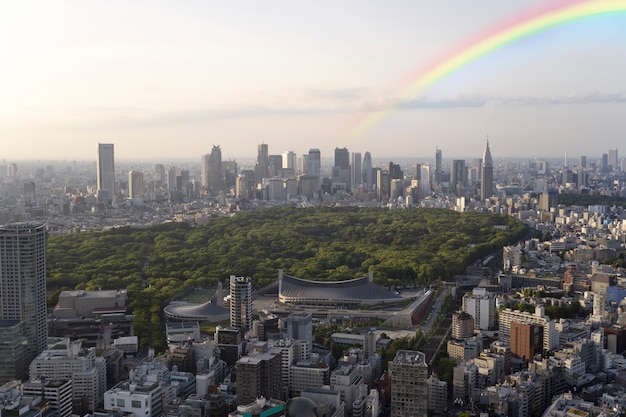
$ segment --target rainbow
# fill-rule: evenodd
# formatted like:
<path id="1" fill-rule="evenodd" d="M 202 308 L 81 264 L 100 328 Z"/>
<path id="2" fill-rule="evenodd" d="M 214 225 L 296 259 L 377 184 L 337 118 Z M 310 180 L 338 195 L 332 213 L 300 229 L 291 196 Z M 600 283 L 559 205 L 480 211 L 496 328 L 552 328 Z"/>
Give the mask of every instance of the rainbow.
<path id="1" fill-rule="evenodd" d="M 412 76 L 404 90 L 403 97 L 414 97 L 421 91 L 447 76 L 457 71 L 476 60 L 494 51 L 521 39 L 556 26 L 592 17 L 626 12 L 626 0 L 581 0 L 554 5 L 534 12 L 526 13 L 504 22 L 483 35 L 473 39 L 457 48 L 443 58 L 419 72 L 416 76 Z M 358 137 L 366 132 L 386 118 L 403 104 L 404 99 L 396 99 L 388 106 L 382 110 L 374 112 L 361 121 L 351 132 L 351 137 Z"/>

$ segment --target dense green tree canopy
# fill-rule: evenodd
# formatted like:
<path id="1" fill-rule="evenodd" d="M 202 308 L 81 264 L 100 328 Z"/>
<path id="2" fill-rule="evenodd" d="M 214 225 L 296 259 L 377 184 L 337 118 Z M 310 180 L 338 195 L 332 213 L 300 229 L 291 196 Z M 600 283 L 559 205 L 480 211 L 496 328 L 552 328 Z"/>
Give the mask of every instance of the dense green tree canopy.
<path id="1" fill-rule="evenodd" d="M 203 226 L 194 227 L 180 223 L 171 223 L 145 229 L 119 228 L 103 232 L 87 232 L 51 237 L 48 246 L 48 288 L 110 289 L 136 286 L 141 288 L 154 287 L 161 293 L 174 294 L 186 284 L 209 286 L 233 274 L 252 277 L 255 284 L 264 284 L 276 279 L 279 267 L 292 275 L 309 279 L 334 280 L 355 278 L 373 271 L 377 282 L 384 284 L 427 283 L 438 278 L 449 278 L 462 271 L 466 265 L 523 236 L 526 231 L 522 224 L 507 216 L 469 213 L 457 213 L 449 210 L 425 209 L 394 211 L 382 209 L 334 208 L 307 209 L 281 208 L 242 213 L 230 218 L 218 218 Z M 496 229 L 494 225 L 509 225 L 509 230 Z"/>

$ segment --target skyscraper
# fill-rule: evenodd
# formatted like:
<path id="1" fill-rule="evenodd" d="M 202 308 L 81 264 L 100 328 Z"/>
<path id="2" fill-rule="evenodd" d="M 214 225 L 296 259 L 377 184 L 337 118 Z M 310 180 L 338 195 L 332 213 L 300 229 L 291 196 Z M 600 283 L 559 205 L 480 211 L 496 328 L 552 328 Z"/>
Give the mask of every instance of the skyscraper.
<path id="1" fill-rule="evenodd" d="M 437 183 L 441 182 L 442 178 L 443 169 L 442 160 L 442 150 L 438 148 L 436 148 L 435 157 L 435 183 Z"/>
<path id="2" fill-rule="evenodd" d="M 429 165 L 425 164 L 421 164 L 420 167 L 419 191 L 420 198 L 423 198 L 431 194 L 430 173 L 430 169 Z"/>
<path id="3" fill-rule="evenodd" d="M 489 198 L 493 195 L 493 165 L 492 158 L 489 146 L 489 142 L 487 141 L 486 147 L 484 152 L 482 164 L 481 186 L 480 195 L 482 201 L 483 201 Z"/>
<path id="4" fill-rule="evenodd" d="M 356 187 L 362 184 L 362 166 L 361 153 L 351 153 L 351 173 L 352 185 Z"/>
<path id="5" fill-rule="evenodd" d="M 16 320 L 24 323 L 24 335 L 28 344 L 27 349 L 27 363 L 38 355 L 46 346 L 48 332 L 46 316 L 46 224 L 21 222 L 7 224 L 0 227 L 0 311 L 2 320 Z"/>
<path id="6" fill-rule="evenodd" d="M 282 168 L 285 169 L 292 169 L 295 171 L 297 167 L 297 156 L 295 152 L 291 151 L 285 151 L 282 156 Z"/>
<path id="7" fill-rule="evenodd" d="M 372 161 L 370 152 L 365 152 L 362 163 L 362 183 L 367 187 L 365 188 L 371 189 L 374 181 L 372 171 Z"/>
<path id="8" fill-rule="evenodd" d="M 249 329 L 252 323 L 252 301 L 251 290 L 252 286 L 249 278 L 235 276 L 231 274 L 230 279 L 230 326 L 245 331 Z"/>
<path id="9" fill-rule="evenodd" d="M 608 150 L 608 166 L 609 170 L 613 171 L 617 171 L 618 170 L 620 166 L 618 163 L 618 150 L 614 148 Z"/>
<path id="10" fill-rule="evenodd" d="M 263 143 L 258 145 L 258 150 L 257 159 L 255 167 L 255 179 L 257 183 L 261 183 L 263 178 L 271 177 L 269 170 L 270 163 L 269 158 L 269 154 L 268 145 Z"/>
<path id="11" fill-rule="evenodd" d="M 108 199 L 111 199 L 115 193 L 115 181 L 114 158 L 114 144 L 103 144 L 99 143 L 98 146 L 97 171 L 97 188 L 99 195 L 102 190 L 107 190 L 108 194 Z"/>
<path id="12" fill-rule="evenodd" d="M 450 188 L 453 193 L 460 197 L 462 193 L 464 183 L 465 173 L 465 160 L 453 160 L 450 178 Z"/>
<path id="13" fill-rule="evenodd" d="M 335 148 L 335 160 L 334 165 L 332 169 L 332 178 L 333 188 L 336 184 L 349 188 L 351 184 L 350 171 L 350 154 L 347 148 Z"/>
<path id="14" fill-rule="evenodd" d="M 144 191 L 144 187 L 143 172 L 135 170 L 131 170 L 128 174 L 128 194 L 129 198 L 143 196 Z"/>
<path id="15" fill-rule="evenodd" d="M 213 146 L 212 150 L 210 154 L 203 155 L 202 160 L 202 186 L 214 194 L 216 194 L 223 189 L 224 180 L 224 173 L 222 165 L 222 159 L 221 150 L 219 146 Z"/>

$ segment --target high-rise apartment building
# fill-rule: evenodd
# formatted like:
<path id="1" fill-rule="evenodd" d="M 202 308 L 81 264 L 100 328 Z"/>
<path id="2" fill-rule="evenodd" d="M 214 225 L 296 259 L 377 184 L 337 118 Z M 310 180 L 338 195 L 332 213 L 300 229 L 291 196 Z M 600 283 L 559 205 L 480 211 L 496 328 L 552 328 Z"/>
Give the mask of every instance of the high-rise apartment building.
<path id="1" fill-rule="evenodd" d="M 483 157 L 482 164 L 481 186 L 480 195 L 482 201 L 483 201 L 489 198 L 493 195 L 493 163 L 488 140 Z"/>
<path id="2" fill-rule="evenodd" d="M 99 195 L 104 195 L 108 193 L 108 199 L 111 200 L 115 193 L 115 179 L 114 156 L 114 144 L 106 144 L 98 143 L 97 168 L 97 188 Z"/>
<path id="3" fill-rule="evenodd" d="M 250 279 L 248 278 L 231 275 L 230 278 L 230 326 L 244 331 L 250 329 L 252 322 L 252 285 Z"/>
<path id="4" fill-rule="evenodd" d="M 613 148 L 608 150 L 608 169 L 611 171 L 616 171 L 618 170 L 620 166 L 618 162 L 618 150 L 615 148 Z"/>
<path id="5" fill-rule="evenodd" d="M 39 354 L 46 346 L 48 332 L 46 308 L 46 244 L 47 224 L 19 222 L 0 226 L 0 311 L 2 320 L 15 320 L 23 322 L 24 336 L 27 342 L 27 363 Z"/>
<path id="6" fill-rule="evenodd" d="M 128 174 L 128 194 L 129 198 L 139 197 L 144 195 L 144 187 L 143 172 L 134 170 L 130 170 Z"/>
<path id="7" fill-rule="evenodd" d="M 496 311 L 495 304 L 495 295 L 489 292 L 484 288 L 474 288 L 471 293 L 466 293 L 463 298 L 462 303 L 462 310 L 472 316 L 474 320 L 475 329 L 488 330 L 495 324 L 495 315 Z"/>
<path id="8" fill-rule="evenodd" d="M 388 367 L 391 375 L 391 417 L 426 417 L 428 408 L 428 367 L 424 353 L 417 351 L 403 350 L 399 350 L 394 359 L 390 362 Z"/>
<path id="9" fill-rule="evenodd" d="M 474 318 L 469 313 L 462 311 L 452 313 L 452 329 L 451 334 L 452 338 L 457 339 L 463 339 L 471 337 L 474 335 Z"/>

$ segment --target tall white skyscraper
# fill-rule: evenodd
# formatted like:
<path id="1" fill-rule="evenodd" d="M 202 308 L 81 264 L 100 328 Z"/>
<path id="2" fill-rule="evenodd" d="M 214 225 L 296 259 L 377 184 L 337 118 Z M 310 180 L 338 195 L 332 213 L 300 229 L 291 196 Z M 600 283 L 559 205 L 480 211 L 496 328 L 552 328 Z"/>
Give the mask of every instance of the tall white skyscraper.
<path id="1" fill-rule="evenodd" d="M 99 143 L 98 146 L 97 171 L 97 188 L 99 193 L 102 190 L 108 190 L 109 199 L 111 199 L 115 193 L 115 180 L 114 157 L 114 144 L 103 144 Z"/>
<path id="2" fill-rule="evenodd" d="M 430 173 L 430 166 L 426 164 L 421 164 L 420 168 L 419 191 L 419 195 L 421 199 L 431 194 Z"/>
<path id="3" fill-rule="evenodd" d="M 7 224 L 0 227 L 0 311 L 2 320 L 14 320 L 23 322 L 24 333 L 28 346 L 27 361 L 33 360 L 46 346 L 48 331 L 46 309 L 46 224 L 21 222 Z"/>

